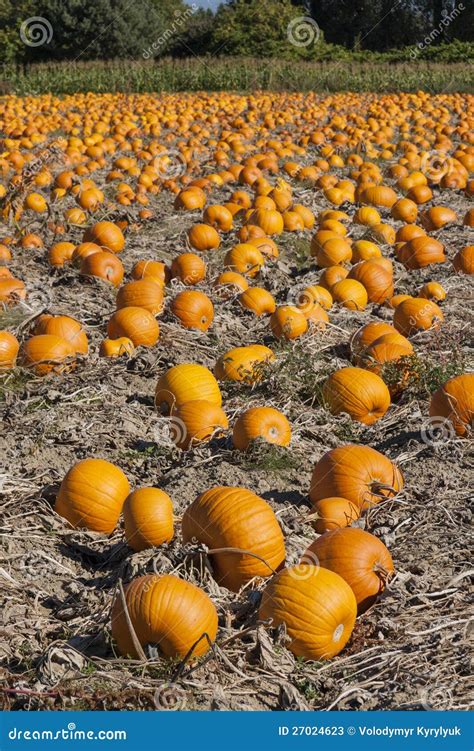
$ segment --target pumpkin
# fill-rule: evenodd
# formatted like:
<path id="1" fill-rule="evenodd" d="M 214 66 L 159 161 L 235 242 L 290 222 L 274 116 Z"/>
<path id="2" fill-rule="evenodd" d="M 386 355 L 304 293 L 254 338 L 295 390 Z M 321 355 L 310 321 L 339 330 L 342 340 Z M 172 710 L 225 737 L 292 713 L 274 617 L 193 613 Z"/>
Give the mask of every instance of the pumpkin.
<path id="1" fill-rule="evenodd" d="M 75 266 L 80 266 L 84 259 L 93 254 L 102 252 L 102 248 L 95 243 L 89 242 L 83 242 L 75 247 L 72 254 L 71 259 Z"/>
<path id="2" fill-rule="evenodd" d="M 422 237 L 426 236 L 426 232 L 420 227 L 414 224 L 407 224 L 397 229 L 396 236 L 396 240 L 397 244 L 402 243 L 408 242 L 416 237 Z"/>
<path id="3" fill-rule="evenodd" d="M 314 225 L 315 221 L 315 217 L 313 212 L 307 207 L 303 205 L 299 204 L 294 204 L 292 210 L 292 211 L 298 213 L 303 220 L 304 228 L 308 229 L 312 229 Z"/>
<path id="4" fill-rule="evenodd" d="M 277 338 L 291 340 L 297 338 L 305 333 L 308 328 L 308 322 L 303 312 L 295 306 L 285 305 L 277 308 L 270 318 L 270 325 L 273 335 Z"/>
<path id="5" fill-rule="evenodd" d="M 247 489 L 236 487 L 215 487 L 203 493 L 185 510 L 182 520 L 182 534 L 184 543 L 196 540 L 211 549 L 233 548 L 235 552 L 225 550 L 210 554 L 214 577 L 219 584 L 233 591 L 237 591 L 255 577 L 268 577 L 285 563 L 285 548 L 283 535 L 273 510 L 267 502 Z"/>
<path id="6" fill-rule="evenodd" d="M 261 237 L 251 238 L 246 243 L 252 245 L 255 247 L 261 252 L 263 256 L 274 259 L 279 256 L 279 251 L 277 246 L 275 242 L 270 238 L 266 236 Z"/>
<path id="7" fill-rule="evenodd" d="M 166 265 L 166 264 L 160 261 L 148 260 L 143 259 L 135 263 L 132 269 L 131 274 L 132 278 L 136 280 L 147 278 L 159 284 L 164 284 L 168 281 L 169 275 L 169 270 Z"/>
<path id="8" fill-rule="evenodd" d="M 411 295 L 405 294 L 397 294 L 399 295 L 394 295 L 390 300 L 389 302 L 390 306 L 394 309 L 403 301 L 411 298 Z"/>
<path id="9" fill-rule="evenodd" d="M 331 571 L 342 577 L 351 588 L 356 598 L 359 614 L 363 613 L 374 603 L 378 596 L 385 588 L 387 580 L 394 571 L 393 561 L 387 548 L 381 540 L 368 532 L 360 529 L 346 527 L 326 532 L 315 540 L 308 548 L 302 558 L 301 563 L 310 563 L 317 559 L 322 567 Z"/>
<path id="10" fill-rule="evenodd" d="M 426 236 L 418 236 L 407 242 L 398 250 L 397 255 L 399 261 L 408 269 L 419 269 L 435 263 L 442 263 L 446 261 L 443 244 L 433 238 Z"/>
<path id="11" fill-rule="evenodd" d="M 275 311 L 276 307 L 275 299 L 270 292 L 263 288 L 255 287 L 251 287 L 240 294 L 238 299 L 244 309 L 252 311 L 255 315 L 260 316 L 273 313 Z"/>
<path id="12" fill-rule="evenodd" d="M 136 552 L 161 545 L 171 540 L 174 534 L 173 517 L 173 506 L 170 497 L 162 490 L 152 487 L 147 487 L 136 490 L 126 497 L 123 508 L 124 526 L 125 535 L 128 545 Z"/>
<path id="13" fill-rule="evenodd" d="M 270 209 L 258 209 L 252 213 L 249 223 L 260 227 L 264 231 L 266 236 L 270 237 L 274 235 L 280 235 L 284 228 L 284 220 L 279 211 Z"/>
<path id="14" fill-rule="evenodd" d="M 134 346 L 140 346 L 151 347 L 155 345 L 159 338 L 160 333 L 159 326 L 155 318 L 149 311 L 142 307 L 126 306 L 116 311 L 109 320 L 107 327 L 108 336 L 112 339 L 127 338 L 131 340 Z"/>
<path id="15" fill-rule="evenodd" d="M 31 369 L 38 375 L 45 375 L 51 372 L 58 374 L 64 373 L 74 367 L 75 353 L 73 346 L 60 336 L 47 334 L 32 337 L 23 343 L 20 352 L 20 361 L 22 366 Z"/>
<path id="16" fill-rule="evenodd" d="M 220 245 L 221 240 L 219 234 L 215 228 L 207 224 L 199 223 L 192 226 L 189 230 L 187 235 L 189 244 L 194 249 L 202 252 L 205 251 L 217 249 Z"/>
<path id="17" fill-rule="evenodd" d="M 442 302 L 446 297 L 446 292 L 440 283 L 436 282 L 428 282 L 423 286 L 418 294 L 418 297 L 432 300 L 436 302 Z"/>
<path id="18" fill-rule="evenodd" d="M 323 386 L 323 398 L 329 410 L 334 414 L 347 413 L 352 419 L 370 426 L 383 417 L 390 405 L 391 400 L 389 391 L 386 385 L 378 375 L 360 368 L 352 367 L 345 367 L 335 372 L 328 377 Z"/>
<path id="19" fill-rule="evenodd" d="M 355 213 L 353 217 L 353 223 L 369 227 L 381 223 L 381 218 L 380 214 L 375 208 L 369 207 L 360 207 Z"/>
<path id="20" fill-rule="evenodd" d="M 260 250 L 250 243 L 242 243 L 233 247 L 226 255 L 224 261 L 225 266 L 231 270 L 236 271 L 252 278 L 256 276 L 264 264 L 264 258 Z"/>
<path id="21" fill-rule="evenodd" d="M 108 221 L 101 221 L 92 225 L 85 233 L 83 239 L 84 242 L 92 242 L 115 253 L 120 253 L 123 249 L 125 245 L 125 239 L 121 230 L 116 224 Z"/>
<path id="22" fill-rule="evenodd" d="M 286 417 L 277 409 L 270 407 L 254 407 L 247 410 L 241 414 L 234 425 L 233 434 L 233 443 L 236 448 L 242 451 L 246 451 L 250 444 L 257 439 L 261 439 L 268 443 L 284 446 L 289 445 L 291 438 L 291 427 Z"/>
<path id="23" fill-rule="evenodd" d="M 407 198 L 401 198 L 391 208 L 391 214 L 394 219 L 410 224 L 414 223 L 416 221 L 418 214 L 418 208 L 415 202 Z"/>
<path id="24" fill-rule="evenodd" d="M 243 225 L 236 234 L 241 243 L 246 243 L 253 239 L 263 238 L 266 237 L 264 230 L 259 227 L 255 225 Z M 243 207 L 241 207 L 236 204 L 241 212 Z"/>
<path id="25" fill-rule="evenodd" d="M 314 285 L 305 288 L 298 296 L 297 306 L 304 313 L 311 310 L 315 302 L 327 311 L 332 307 L 333 301 L 331 293 L 325 288 L 319 285 Z"/>
<path id="26" fill-rule="evenodd" d="M 228 380 L 252 384 L 261 380 L 263 374 L 262 372 L 266 364 L 274 359 L 274 354 L 270 348 L 262 345 L 249 345 L 244 347 L 233 348 L 221 356 L 216 363 L 214 370 L 216 377 L 220 380 Z"/>
<path id="27" fill-rule="evenodd" d="M 474 426 L 474 374 L 463 374 L 450 379 L 432 395 L 430 404 L 429 413 L 431 418 L 443 418 L 452 424 L 457 435 L 463 437 L 471 437 Z"/>
<path id="28" fill-rule="evenodd" d="M 211 205 L 206 208 L 203 215 L 203 221 L 223 232 L 229 232 L 233 226 L 233 216 L 229 209 L 221 205 Z"/>
<path id="29" fill-rule="evenodd" d="M 68 316 L 56 316 L 42 315 L 37 320 L 34 329 L 34 334 L 45 334 L 54 335 L 60 337 L 70 344 L 77 354 L 88 354 L 88 340 L 87 335 L 80 322 Z"/>
<path id="30" fill-rule="evenodd" d="M 341 304 L 344 307 L 351 310 L 363 310 L 366 306 L 368 301 L 368 297 L 366 289 L 363 284 L 356 280 L 351 278 L 347 278 L 338 282 L 331 288 L 331 292 L 334 302 Z"/>
<path id="31" fill-rule="evenodd" d="M 438 328 L 444 319 L 443 313 L 436 303 L 431 300 L 426 300 L 422 298 L 415 298 L 411 297 L 396 306 L 393 321 L 395 329 L 405 336 L 411 336 L 419 331 L 426 330 L 432 327 Z"/>
<path id="32" fill-rule="evenodd" d="M 328 451 L 316 464 L 313 471 L 309 496 L 312 504 L 332 496 L 343 497 L 355 504 L 361 510 L 368 508 L 382 500 L 395 496 L 403 487 L 403 478 L 397 467 L 385 456 L 371 447 L 348 444 Z"/>
<path id="33" fill-rule="evenodd" d="M 335 529 L 343 528 L 350 525 L 360 517 L 360 509 L 353 503 L 345 498 L 335 497 L 329 497 L 318 501 L 314 506 L 314 514 L 316 518 L 314 525 L 315 530 L 320 534 Z"/>
<path id="34" fill-rule="evenodd" d="M 192 253 L 183 253 L 174 258 L 171 265 L 171 277 L 180 279 L 185 285 L 195 285 L 204 279 L 206 274 L 206 265 L 200 257 Z"/>
<path id="35" fill-rule="evenodd" d="M 194 186 L 182 191 L 175 197 L 174 208 L 178 210 L 185 210 L 192 211 L 201 209 L 205 206 L 206 200 L 206 194 L 199 186 Z"/>
<path id="36" fill-rule="evenodd" d="M 128 624 L 129 618 L 139 644 L 143 647 L 149 644 L 156 645 L 163 656 L 167 658 L 185 658 L 192 648 L 192 658 L 200 657 L 207 652 L 217 633 L 218 619 L 216 608 L 206 593 L 196 586 L 173 575 L 146 575 L 134 579 L 127 587 L 125 593 L 126 614 L 120 597 L 116 597 L 111 615 L 112 634 L 121 655 L 138 659 L 139 655 Z"/>
<path id="37" fill-rule="evenodd" d="M 381 257 L 381 250 L 375 243 L 365 240 L 358 240 L 351 245 L 352 253 L 352 262 L 355 263 L 362 261 L 374 259 Z"/>
<path id="38" fill-rule="evenodd" d="M 377 259 L 360 262 L 352 267 L 348 275 L 347 279 L 338 284 L 345 284 L 351 279 L 355 280 L 363 285 L 366 291 L 369 302 L 380 304 L 393 297 L 393 287 L 392 274 L 383 267 Z"/>
<path id="39" fill-rule="evenodd" d="M 176 413 L 179 421 L 175 443 L 182 449 L 186 449 L 197 444 L 208 441 L 220 428 L 224 430 L 228 429 L 228 420 L 224 412 L 221 407 L 213 403 L 202 400 L 195 400 L 191 401 L 187 401 L 179 406 Z"/>
<path id="40" fill-rule="evenodd" d="M 349 640 L 355 623 L 357 612 L 357 603 L 352 590 L 342 578 L 333 572 L 317 566 L 300 564 L 283 570 L 272 579 L 263 591 L 259 614 L 261 620 L 270 620 L 273 628 L 283 624 L 289 638 L 288 649 L 297 657 L 310 660 L 330 659 L 341 651 Z"/>
<path id="41" fill-rule="evenodd" d="M 217 381 L 211 372 L 203 366 L 189 363 L 182 363 L 168 369 L 158 380 L 155 393 L 155 405 L 162 413 L 172 414 L 183 404 L 188 401 L 202 400 L 213 403 L 220 407 L 222 403 L 222 396 Z"/>
<path id="42" fill-rule="evenodd" d="M 457 221 L 457 214 L 451 209 L 447 207 L 437 206 L 433 206 L 421 213 L 420 219 L 423 226 L 427 231 L 434 231 L 440 229 L 448 224 L 453 223 Z"/>
<path id="43" fill-rule="evenodd" d="M 139 279 L 127 283 L 120 288 L 117 295 L 116 302 L 117 309 L 121 309 L 127 307 L 141 307 L 148 311 L 154 315 L 161 313 L 163 306 L 163 286 L 148 278 Z"/>
<path id="44" fill-rule="evenodd" d="M 366 348 L 358 360 L 358 364 L 367 369 L 380 375 L 383 365 L 388 362 L 395 362 L 404 357 L 408 357 L 412 355 L 414 351 L 413 346 L 409 340 L 399 334 L 385 334 L 376 340 Z"/>
<path id="45" fill-rule="evenodd" d="M 431 189 L 426 185 L 415 185 L 409 189 L 407 194 L 407 198 L 411 200 L 417 204 L 423 204 L 429 202 L 433 197 L 433 193 Z"/>
<path id="46" fill-rule="evenodd" d="M 469 274 L 474 274 L 474 245 L 469 245 L 461 249 L 454 257 L 452 262 L 455 270 L 460 273 Z"/>
<path id="47" fill-rule="evenodd" d="M 212 302 L 205 293 L 195 290 L 184 290 L 177 295 L 173 300 L 170 307 L 171 312 L 178 318 L 183 327 L 190 329 L 195 329 L 203 331 L 207 331 L 214 319 L 214 310 Z"/>
<path id="48" fill-rule="evenodd" d="M 0 304 L 3 303 L 9 306 L 15 306 L 20 300 L 24 300 L 26 297 L 26 291 L 25 284 L 20 280 L 13 278 L 0 278 Z"/>
<path id="49" fill-rule="evenodd" d="M 352 255 L 351 245 L 344 238 L 331 238 L 326 241 L 323 247 L 319 249 L 316 255 L 316 260 L 319 267 L 327 268 L 336 265 L 340 265 L 351 261 Z"/>
<path id="50" fill-rule="evenodd" d="M 135 353 L 135 348 L 131 339 L 129 339 L 125 336 L 122 336 L 117 339 L 103 339 L 100 344 L 99 353 L 99 357 L 132 357 Z"/>
<path id="51" fill-rule="evenodd" d="M 318 285 L 326 289 L 330 292 L 333 286 L 340 281 L 344 279 L 348 276 L 348 270 L 341 266 L 330 266 L 325 269 L 321 274 L 319 280 Z"/>
<path id="52" fill-rule="evenodd" d="M 13 368 L 15 365 L 19 349 L 19 343 L 14 335 L 6 331 L 0 331 L 0 371 Z"/>
<path id="53" fill-rule="evenodd" d="M 350 341 L 350 348 L 352 355 L 356 356 L 362 352 L 371 344 L 380 337 L 385 334 L 397 334 L 396 329 L 390 324 L 380 321 L 373 321 L 363 326 L 355 332 Z"/>
<path id="54" fill-rule="evenodd" d="M 370 233 L 375 241 L 383 244 L 392 245 L 394 244 L 396 235 L 395 230 L 390 224 L 384 223 L 378 223 L 380 224 L 370 226 Z"/>
<path id="55" fill-rule="evenodd" d="M 361 202 L 366 203 L 370 205 L 391 208 L 397 201 L 397 195 L 393 189 L 387 186 L 370 186 L 362 189 Z"/>
<path id="56" fill-rule="evenodd" d="M 83 259 L 81 264 L 80 271 L 81 275 L 97 277 L 109 282 L 117 288 L 122 283 L 124 275 L 124 269 L 120 259 L 110 252 L 98 252 L 90 255 Z"/>
<path id="57" fill-rule="evenodd" d="M 228 299 L 235 295 L 248 289 L 248 282 L 246 278 L 237 272 L 227 271 L 221 273 L 213 285 L 217 288 L 217 293 L 221 299 Z"/>
<path id="58" fill-rule="evenodd" d="M 90 530 L 107 534 L 113 532 L 117 525 L 124 502 L 130 491 L 129 483 L 125 475 L 119 467 L 105 460 L 97 458 L 88 458 L 78 462 L 69 469 L 62 482 L 55 502 L 55 511 L 69 522 L 74 528 L 86 528 Z"/>
<path id="59" fill-rule="evenodd" d="M 71 260 L 76 245 L 70 242 L 57 242 L 48 250 L 48 259 L 51 266 L 56 267 L 63 267 L 65 263 Z"/>

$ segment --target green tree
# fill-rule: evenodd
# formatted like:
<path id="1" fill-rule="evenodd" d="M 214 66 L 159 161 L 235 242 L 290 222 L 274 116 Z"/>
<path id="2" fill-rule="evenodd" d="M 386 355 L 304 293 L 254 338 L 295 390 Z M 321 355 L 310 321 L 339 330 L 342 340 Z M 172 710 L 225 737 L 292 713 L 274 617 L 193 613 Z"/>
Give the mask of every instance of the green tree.
<path id="1" fill-rule="evenodd" d="M 188 17 L 186 25 L 175 34 L 170 42 L 169 54 L 178 57 L 189 57 L 193 55 L 203 56 L 210 51 L 212 47 L 215 18 L 211 10 L 205 10 L 200 8 Z"/>
<path id="2" fill-rule="evenodd" d="M 20 29 L 22 23 L 36 14 L 34 8 L 35 4 L 34 0 L 0 0 L 0 62 L 4 63 L 17 62 L 21 62 L 27 58 L 28 49 L 22 40 L 20 34 Z"/>
<path id="3" fill-rule="evenodd" d="M 182 0 L 167 0 L 151 3 L 147 0 L 136 0 L 132 3 L 128 0 L 96 0 L 92 3 L 88 0 L 35 0 L 33 6 L 36 10 L 35 14 L 47 20 L 53 29 L 53 36 L 49 43 L 41 46 L 29 48 L 27 55 L 29 60 L 58 59 L 85 60 L 90 59 L 132 58 L 141 59 L 154 42 L 163 35 L 171 23 L 174 12 L 183 12 L 186 7 Z"/>
<path id="4" fill-rule="evenodd" d="M 270 57 L 275 56 L 289 58 L 297 57 L 304 58 L 316 56 L 318 47 L 324 46 L 322 36 L 316 25 L 302 19 L 307 13 L 303 12 L 289 0 L 231 0 L 228 4 L 219 6 L 216 14 L 211 51 L 215 54 L 256 56 L 261 57 Z"/>

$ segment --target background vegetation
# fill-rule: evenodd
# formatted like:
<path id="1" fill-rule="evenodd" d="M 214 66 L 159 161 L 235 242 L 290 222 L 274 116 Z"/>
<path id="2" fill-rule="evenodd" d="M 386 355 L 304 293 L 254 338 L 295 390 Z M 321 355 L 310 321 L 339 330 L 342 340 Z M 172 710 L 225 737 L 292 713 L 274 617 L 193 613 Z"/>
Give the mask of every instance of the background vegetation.
<path id="1" fill-rule="evenodd" d="M 431 91 L 468 91 L 472 85 L 472 69 L 464 65 L 474 58 L 474 2 L 466 0 L 356 0 L 232 0 L 220 6 L 215 14 L 178 0 L 54 0 L 0 0 L 0 61 L 3 65 L 0 91 L 35 92 L 50 90 L 60 93 L 77 90 L 110 91 L 181 89 L 274 87 L 325 90 L 371 88 L 378 91 L 390 89 L 411 90 L 424 87 Z M 292 20 L 311 15 L 320 29 L 309 44 L 292 44 L 287 30 Z M 45 20 L 53 32 L 44 44 L 26 45 L 21 35 L 22 23 L 35 16 Z M 432 63 L 460 63 L 459 67 L 432 67 Z"/>

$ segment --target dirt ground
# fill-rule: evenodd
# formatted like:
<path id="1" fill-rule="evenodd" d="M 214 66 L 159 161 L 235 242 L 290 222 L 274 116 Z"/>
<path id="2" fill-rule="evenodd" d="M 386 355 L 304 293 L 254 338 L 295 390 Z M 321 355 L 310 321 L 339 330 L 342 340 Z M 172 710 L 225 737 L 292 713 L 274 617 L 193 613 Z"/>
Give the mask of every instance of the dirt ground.
<path id="1" fill-rule="evenodd" d="M 334 308 L 329 312 L 331 325 L 323 332 L 313 331 L 293 344 L 276 343 L 266 320 L 243 314 L 236 302 L 218 302 L 210 283 L 222 269 L 222 258 L 236 236 L 230 234 L 219 251 L 208 253 L 207 283 L 199 286 L 216 301 L 216 318 L 208 334 L 185 331 L 166 313 L 160 318 L 161 338 L 155 349 L 141 349 L 133 360 L 99 360 L 98 348 L 114 306 L 116 290 L 99 281 L 82 279 L 74 269 L 52 272 L 42 252 L 17 250 L 10 268 L 30 289 L 27 305 L 4 314 L 1 324 L 25 338 L 33 316 L 45 309 L 74 316 L 84 324 L 90 339 L 90 353 L 71 375 L 38 378 L 18 369 L 1 377 L 3 424 L 0 450 L 2 499 L 0 509 L 1 554 L 0 561 L 2 700 L 5 709 L 421 709 L 467 709 L 473 686 L 469 677 L 469 585 L 472 574 L 469 492 L 474 480 L 472 441 L 431 434 L 427 425 L 429 388 L 472 366 L 472 317 L 472 281 L 454 273 L 450 263 L 409 273 L 396 262 L 396 292 L 415 293 L 427 279 L 442 281 L 447 291 L 443 329 L 417 335 L 413 341 L 424 370 L 375 426 L 369 428 L 329 414 L 319 400 L 321 382 L 328 373 L 349 363 L 348 341 L 352 332 L 371 319 L 391 321 L 392 310 L 371 305 L 362 313 Z M 378 603 L 359 618 L 347 648 L 331 662 L 305 663 L 294 658 L 284 645 L 284 634 L 267 631 L 256 620 L 261 582 L 236 595 L 215 584 L 204 556 L 183 556 L 178 518 L 197 494 L 217 484 L 245 486 L 270 502 L 284 530 L 289 562 L 296 562 L 316 533 L 306 519 L 310 511 L 308 493 L 313 465 L 329 448 L 357 441 L 384 452 L 401 467 L 406 486 L 396 499 L 378 505 L 357 524 L 379 536 L 391 550 L 397 573 Z M 266 404 L 281 408 L 292 422 L 293 436 L 290 449 L 257 447 L 249 456 L 233 451 L 230 434 L 184 453 L 173 446 L 152 401 L 159 374 L 175 363 L 193 361 L 212 368 L 218 356 L 235 345 L 260 342 L 273 348 L 278 357 L 264 381 L 256 387 L 221 384 L 230 426 L 243 406 Z M 163 662 L 151 649 L 147 665 L 117 657 L 110 635 L 110 610 L 119 577 L 125 584 L 135 575 L 151 572 L 174 572 L 204 587 L 219 608 L 220 628 L 215 649 L 194 666 Z M 161 548 L 134 554 L 126 545 L 121 527 L 111 537 L 71 529 L 52 510 L 59 483 L 73 463 L 91 455 L 106 458 L 123 468 L 133 487 L 156 484 L 171 496 L 178 519 L 174 542 Z M 185 231 L 201 214 L 175 214 L 170 193 L 153 198 L 155 218 L 137 232 L 129 232 L 123 260 L 127 273 L 139 258 L 170 259 L 185 246 Z M 318 279 L 319 273 L 308 253 L 311 231 L 278 237 L 280 256 L 276 263 L 267 265 L 256 284 L 267 287 L 281 303 L 295 300 L 297 291 Z M 437 233 L 451 259 L 459 248 L 472 242 L 472 231 L 458 223 Z M 295 186 L 296 199 L 316 211 L 327 207 L 320 191 Z M 432 202 L 453 204 L 462 218 L 469 199 L 450 192 Z"/>

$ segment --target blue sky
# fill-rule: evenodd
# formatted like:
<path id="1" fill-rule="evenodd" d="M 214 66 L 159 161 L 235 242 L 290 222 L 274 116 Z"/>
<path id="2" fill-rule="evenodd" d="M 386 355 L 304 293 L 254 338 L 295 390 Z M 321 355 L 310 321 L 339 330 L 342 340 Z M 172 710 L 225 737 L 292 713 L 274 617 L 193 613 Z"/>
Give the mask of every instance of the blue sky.
<path id="1" fill-rule="evenodd" d="M 200 7 L 207 9 L 215 10 L 218 6 L 222 0 L 185 0 L 190 6 L 194 3 Z"/>

